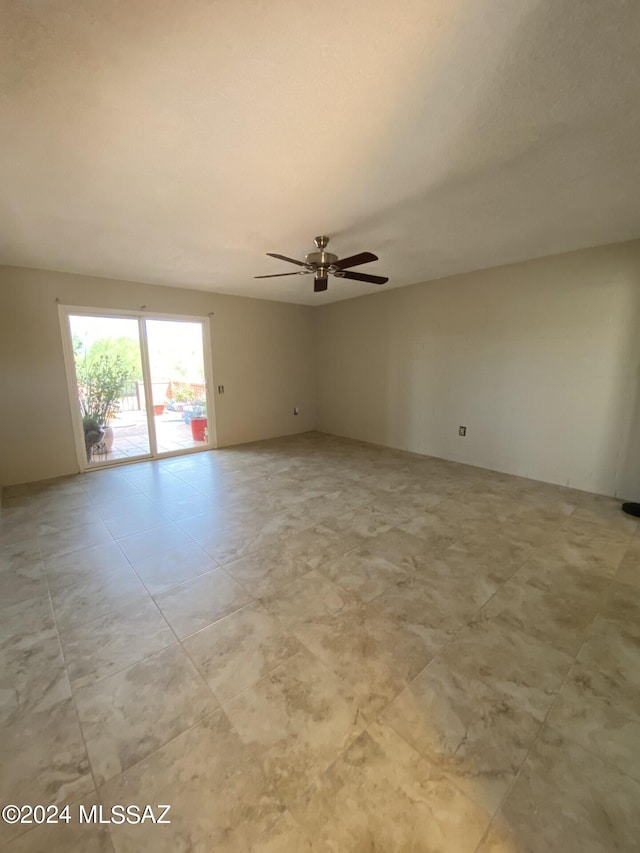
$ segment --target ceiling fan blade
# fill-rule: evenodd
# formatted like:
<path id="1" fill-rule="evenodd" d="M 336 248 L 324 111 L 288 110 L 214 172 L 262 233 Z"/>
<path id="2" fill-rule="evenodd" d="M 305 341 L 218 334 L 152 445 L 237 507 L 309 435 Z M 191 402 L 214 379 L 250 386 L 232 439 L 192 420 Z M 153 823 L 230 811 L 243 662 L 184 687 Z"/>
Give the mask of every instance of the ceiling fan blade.
<path id="1" fill-rule="evenodd" d="M 361 252 L 361 253 L 339 260 L 333 265 L 339 269 L 344 269 L 378 260 L 377 256 L 370 252 Z"/>
<path id="2" fill-rule="evenodd" d="M 285 261 L 291 263 L 301 266 L 307 266 L 304 262 L 296 260 L 280 254 L 272 253 L 266 253 L 268 256 Z"/>
<path id="3" fill-rule="evenodd" d="M 266 275 L 254 276 L 256 279 L 276 277 L 289 276 L 295 275 L 297 276 L 301 274 L 297 272 L 290 272 L 292 273 L 288 273 L 276 274 Z"/>
<path id="4" fill-rule="evenodd" d="M 314 278 L 314 292 L 322 292 L 327 290 L 328 286 L 328 280 L 325 276 L 325 278 Z"/>
<path id="5" fill-rule="evenodd" d="M 346 271 L 339 276 L 342 278 L 382 285 L 389 281 L 388 277 L 377 276 Z"/>

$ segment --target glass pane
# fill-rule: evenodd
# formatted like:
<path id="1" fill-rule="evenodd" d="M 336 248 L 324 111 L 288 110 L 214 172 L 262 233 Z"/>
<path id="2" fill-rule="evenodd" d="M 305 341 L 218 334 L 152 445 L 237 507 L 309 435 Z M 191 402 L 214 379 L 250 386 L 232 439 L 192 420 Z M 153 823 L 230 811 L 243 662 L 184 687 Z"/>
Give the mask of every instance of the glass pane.
<path id="1" fill-rule="evenodd" d="M 205 381 L 202 323 L 197 322 L 158 320 L 147 320 L 146 324 L 154 411 L 154 420 L 158 453 L 166 453 L 194 447 L 204 447 L 208 445 L 207 399 Z"/>
<path id="2" fill-rule="evenodd" d="M 134 319 L 94 316 L 71 315 L 70 322 L 78 388 L 78 396 L 88 463 L 92 465 L 149 455 L 150 447 L 141 361 L 138 321 Z"/>

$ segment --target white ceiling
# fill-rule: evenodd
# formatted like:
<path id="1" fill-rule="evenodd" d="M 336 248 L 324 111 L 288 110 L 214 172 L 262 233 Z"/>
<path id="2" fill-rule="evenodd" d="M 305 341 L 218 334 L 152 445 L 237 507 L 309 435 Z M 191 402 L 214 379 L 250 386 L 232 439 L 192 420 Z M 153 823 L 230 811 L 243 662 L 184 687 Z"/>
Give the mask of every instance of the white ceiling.
<path id="1" fill-rule="evenodd" d="M 330 250 L 342 256 L 368 249 L 381 259 L 360 270 L 387 275 L 395 287 L 459 272 L 640 236 L 640 3 L 636 0 L 323 0 L 19 0 L 0 0 L 5 41 L 0 57 L 0 262 L 313 304 L 369 293 L 378 288 L 330 278 L 328 293 L 314 295 L 310 278 L 291 277 L 257 281 L 252 276 L 296 269 L 264 255 L 267 250 L 302 258 L 317 234 L 331 235 Z"/>

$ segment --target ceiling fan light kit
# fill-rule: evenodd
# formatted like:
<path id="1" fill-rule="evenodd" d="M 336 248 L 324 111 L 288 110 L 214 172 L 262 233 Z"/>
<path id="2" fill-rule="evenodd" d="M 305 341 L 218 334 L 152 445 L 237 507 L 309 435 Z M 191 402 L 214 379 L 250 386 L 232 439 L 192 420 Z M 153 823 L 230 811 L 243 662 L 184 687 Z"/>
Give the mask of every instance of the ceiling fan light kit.
<path id="1" fill-rule="evenodd" d="M 362 273 L 350 272 L 349 268 L 378 260 L 377 256 L 369 252 L 363 252 L 340 260 L 337 255 L 325 250 L 330 239 L 326 236 L 319 236 L 314 239 L 317 250 L 305 255 L 305 260 L 301 261 L 276 253 L 265 253 L 269 256 L 298 266 L 303 268 L 295 272 L 255 276 L 256 279 L 268 278 L 295 275 L 305 275 L 314 274 L 314 292 L 322 292 L 328 289 L 328 276 L 332 275 L 336 277 L 380 285 L 384 284 L 390 280 L 386 277 Z"/>

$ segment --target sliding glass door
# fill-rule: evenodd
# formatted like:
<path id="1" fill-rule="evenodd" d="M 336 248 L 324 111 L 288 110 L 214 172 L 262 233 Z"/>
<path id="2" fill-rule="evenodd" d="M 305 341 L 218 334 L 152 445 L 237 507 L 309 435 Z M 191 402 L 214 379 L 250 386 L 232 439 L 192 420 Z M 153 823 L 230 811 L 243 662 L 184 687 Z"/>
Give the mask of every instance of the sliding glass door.
<path id="1" fill-rule="evenodd" d="M 154 422 L 158 453 L 168 453 L 200 446 L 208 439 L 207 387 L 205 377 L 203 329 L 201 323 L 170 320 L 150 319 L 145 322 L 149 356 L 149 367 L 154 408 Z"/>
<path id="2" fill-rule="evenodd" d="M 83 469 L 104 466 L 132 460 L 206 449 L 212 446 L 207 389 L 207 369 L 210 362 L 207 320 L 121 315 L 61 307 L 61 320 L 78 458 Z"/>

